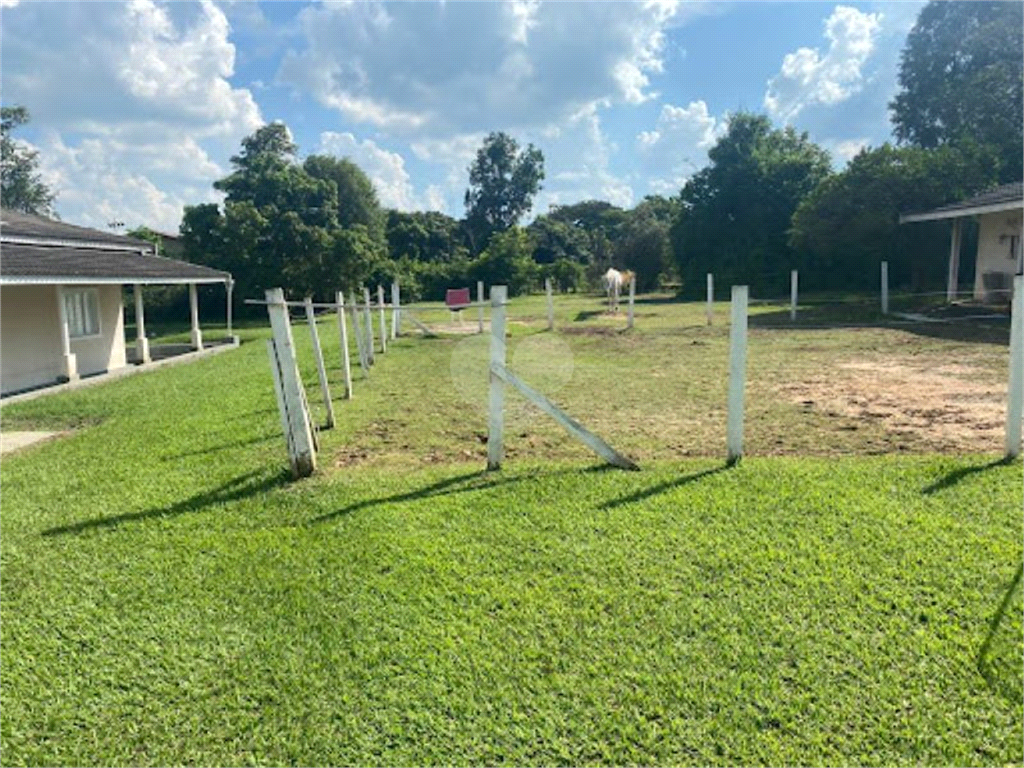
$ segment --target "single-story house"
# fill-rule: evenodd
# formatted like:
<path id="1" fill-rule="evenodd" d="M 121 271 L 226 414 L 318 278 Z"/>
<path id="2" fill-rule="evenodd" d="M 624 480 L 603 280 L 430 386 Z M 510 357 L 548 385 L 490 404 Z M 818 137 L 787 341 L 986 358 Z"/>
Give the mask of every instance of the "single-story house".
<path id="1" fill-rule="evenodd" d="M 947 301 L 955 300 L 957 293 L 962 222 L 966 219 L 976 218 L 979 226 L 973 292 L 973 298 L 980 302 L 1007 303 L 1012 293 L 1013 277 L 1024 273 L 1024 256 L 1022 252 L 1022 228 L 1024 224 L 1024 183 L 1015 182 L 975 196 L 963 201 L 943 206 L 930 211 L 901 215 L 899 221 L 903 223 L 942 220 L 951 220 L 952 227 L 947 286 Z"/>
<path id="2" fill-rule="evenodd" d="M 124 286 L 133 286 L 137 333 L 135 357 L 142 366 L 152 361 L 145 331 L 143 286 L 183 284 L 189 285 L 192 349 L 203 349 L 196 290 L 198 284 L 223 283 L 227 291 L 228 336 L 231 337 L 231 274 L 159 255 L 155 245 L 146 241 L 3 209 L 0 213 L 0 396 L 119 369 L 129 364 L 125 345 Z"/>

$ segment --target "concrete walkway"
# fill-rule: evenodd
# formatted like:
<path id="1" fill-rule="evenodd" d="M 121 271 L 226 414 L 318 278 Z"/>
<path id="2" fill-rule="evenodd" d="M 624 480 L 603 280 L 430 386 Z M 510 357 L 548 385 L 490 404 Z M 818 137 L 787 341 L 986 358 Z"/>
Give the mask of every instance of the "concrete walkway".
<path id="1" fill-rule="evenodd" d="M 61 434 L 60 432 L 38 431 L 12 431 L 0 433 L 0 455 L 6 455 L 15 451 L 19 450 Z"/>

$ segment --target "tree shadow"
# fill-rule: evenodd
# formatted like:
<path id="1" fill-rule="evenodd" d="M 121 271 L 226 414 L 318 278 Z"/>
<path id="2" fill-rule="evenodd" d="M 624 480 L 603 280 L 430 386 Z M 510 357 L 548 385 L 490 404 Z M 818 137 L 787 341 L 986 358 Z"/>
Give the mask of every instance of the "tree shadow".
<path id="1" fill-rule="evenodd" d="M 730 468 L 729 464 L 725 464 L 661 483 L 620 498 L 612 500 L 600 505 L 599 509 L 606 510 L 637 502 L 668 491 L 697 481 L 705 477 L 719 473 Z"/>
<path id="2" fill-rule="evenodd" d="M 1024 577 L 1024 560 L 1022 560 L 999 605 L 990 622 L 989 630 L 979 650 L 976 663 L 979 672 L 993 692 L 1017 704 L 1024 702 L 1024 680 L 1021 676 L 1020 639 L 1020 631 L 1014 631 L 1008 647 L 1001 656 L 1008 655 L 1012 658 L 998 658 L 992 652 L 997 633 L 1007 614 L 1007 610 Z"/>
<path id="3" fill-rule="evenodd" d="M 263 470 L 254 470 L 236 477 L 215 489 L 198 494 L 169 506 L 112 516 L 94 518 L 44 530 L 40 534 L 45 537 L 79 533 L 89 530 L 116 527 L 124 523 L 174 516 L 186 513 L 200 511 L 212 505 L 226 503 L 243 499 L 273 490 L 286 484 L 290 479 L 290 474 L 286 469 L 265 477 Z"/>
<path id="4" fill-rule="evenodd" d="M 537 478 L 583 472 L 604 472 L 618 469 L 606 464 L 599 464 L 582 469 L 570 469 L 533 472 L 512 476 L 504 476 L 482 469 L 447 478 L 418 489 L 385 497 L 381 497 L 359 501 L 337 510 L 319 516 L 308 521 L 306 525 L 314 525 L 324 523 L 346 515 L 384 505 L 414 501 L 427 498 L 479 491 L 510 485 Z"/>
<path id="5" fill-rule="evenodd" d="M 922 489 L 922 494 L 931 495 L 955 485 L 970 476 L 1000 466 L 1007 466 L 1013 463 L 1014 459 L 1009 457 L 1004 457 L 985 464 L 959 468 L 950 472 L 932 484 Z"/>
<path id="6" fill-rule="evenodd" d="M 574 318 L 574 322 L 584 322 L 599 317 L 609 316 L 610 317 L 616 317 L 624 315 L 621 311 L 618 313 L 610 313 L 605 309 L 599 309 L 601 310 L 579 311 Z"/>

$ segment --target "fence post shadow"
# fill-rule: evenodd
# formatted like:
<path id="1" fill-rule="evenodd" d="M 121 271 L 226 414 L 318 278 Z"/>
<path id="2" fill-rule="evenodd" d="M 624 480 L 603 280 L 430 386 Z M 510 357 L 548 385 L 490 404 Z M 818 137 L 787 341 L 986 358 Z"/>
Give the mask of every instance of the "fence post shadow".
<path id="1" fill-rule="evenodd" d="M 1024 576 L 1024 560 L 1023 558 L 999 605 L 990 622 L 989 629 L 977 655 L 976 665 L 980 674 L 993 692 L 1019 704 L 1024 702 L 1024 691 L 1021 687 L 1022 681 L 1020 676 L 1019 656 L 1015 659 L 1018 663 L 1012 666 L 1012 677 L 1006 680 L 1001 676 L 989 657 L 996 634 L 1006 615 L 1008 607 Z M 1015 647 L 1020 638 L 1018 634 L 1014 638 Z"/>
<path id="2" fill-rule="evenodd" d="M 958 468 L 948 473 L 943 477 L 922 489 L 921 493 L 925 495 L 931 495 L 957 484 L 972 475 L 1001 466 L 1008 466 L 1016 460 L 1008 457 L 1001 457 L 985 464 Z"/>

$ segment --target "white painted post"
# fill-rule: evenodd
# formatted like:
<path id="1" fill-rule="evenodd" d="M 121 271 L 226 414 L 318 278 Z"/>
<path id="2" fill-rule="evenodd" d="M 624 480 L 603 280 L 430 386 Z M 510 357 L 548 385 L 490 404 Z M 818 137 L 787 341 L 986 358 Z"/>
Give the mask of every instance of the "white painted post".
<path id="1" fill-rule="evenodd" d="M 628 305 L 627 328 L 632 329 L 634 326 L 634 313 L 635 291 L 635 275 L 630 279 L 629 292 Z"/>
<path id="2" fill-rule="evenodd" d="M 377 297 L 379 313 L 380 336 L 381 344 L 381 352 L 386 354 L 387 340 L 387 329 L 383 286 L 378 285 L 377 292 Z"/>
<path id="3" fill-rule="evenodd" d="M 740 460 L 743 450 L 744 405 L 745 381 L 748 290 L 748 286 L 733 286 L 731 293 L 730 362 L 730 370 L 728 398 L 727 445 L 729 465 L 734 464 Z"/>
<path id="4" fill-rule="evenodd" d="M 959 269 L 959 255 L 962 231 L 961 226 L 961 219 L 954 219 L 952 225 L 950 251 L 948 268 L 947 289 L 947 303 L 954 302 L 957 296 Z"/>
<path id="5" fill-rule="evenodd" d="M 790 318 L 792 322 L 796 322 L 798 298 L 798 270 L 791 270 L 791 295 Z"/>
<path id="6" fill-rule="evenodd" d="M 226 291 L 226 332 L 229 340 L 233 340 L 233 291 L 235 283 L 234 279 L 230 279 L 225 283 Z"/>
<path id="7" fill-rule="evenodd" d="M 1006 432 L 1006 457 L 1015 458 L 1020 455 L 1022 446 L 1022 417 L 1024 417 L 1024 276 L 1016 275 L 1014 281 L 1011 315 L 1010 348 L 1010 361 Z"/>
<path id="8" fill-rule="evenodd" d="M 308 412 L 305 406 L 305 400 L 294 348 L 294 344 L 283 289 L 267 289 L 265 296 L 273 334 L 290 434 L 295 451 L 291 458 L 292 473 L 296 478 L 311 475 L 317 465 L 312 429 Z"/>
<path id="9" fill-rule="evenodd" d="M 488 450 L 488 470 L 499 470 L 503 455 L 503 423 L 504 385 L 502 379 L 491 370 L 490 375 Z M 504 368 L 506 360 L 505 331 L 505 305 L 507 298 L 507 286 L 493 285 L 490 290 L 491 308 L 491 333 L 490 356 L 491 366 L 498 365 Z"/>
<path id="10" fill-rule="evenodd" d="M 295 454 L 295 447 L 290 428 L 284 396 L 278 357 L 274 340 L 267 338 L 267 346 L 275 392 L 283 433 L 286 441 L 290 462 Z"/>
<path id="11" fill-rule="evenodd" d="M 711 326 L 713 322 L 714 281 L 713 274 L 709 272 L 706 277 L 706 317 L 707 325 Z"/>
<path id="12" fill-rule="evenodd" d="M 370 292 L 368 288 L 363 287 L 365 308 L 364 307 L 365 336 L 365 342 L 367 361 L 369 365 L 375 364 L 373 329 Z"/>
<path id="13" fill-rule="evenodd" d="M 202 335 L 199 324 L 197 291 L 195 283 L 189 283 L 189 290 L 190 311 L 191 327 L 191 345 L 197 350 L 202 350 L 203 346 Z"/>
<path id="14" fill-rule="evenodd" d="M 484 330 L 484 286 L 483 281 L 477 281 L 477 292 L 478 314 L 478 332 L 482 334 Z"/>
<path id="15" fill-rule="evenodd" d="M 392 283 L 391 289 L 392 303 L 392 314 L 391 339 L 396 340 L 399 334 L 400 312 L 400 290 L 398 281 L 397 280 Z"/>
<path id="16" fill-rule="evenodd" d="M 554 331 L 554 315 L 553 302 L 552 283 L 551 278 L 545 278 L 545 286 L 547 305 L 547 331 Z"/>
<path id="17" fill-rule="evenodd" d="M 63 370 L 64 377 L 69 381 L 74 381 L 80 379 L 77 369 L 77 355 L 71 352 L 69 324 L 64 294 L 62 286 L 56 286 L 56 296 L 58 307 L 60 327 Z"/>
<path id="18" fill-rule="evenodd" d="M 136 344 L 136 354 L 141 364 L 147 364 L 151 362 L 149 343 L 145 333 L 144 304 L 141 284 L 135 283 L 133 287 L 137 333 Z"/>
<path id="19" fill-rule="evenodd" d="M 336 291 L 337 317 L 340 335 L 341 351 L 341 356 L 343 368 L 345 389 L 345 399 L 352 399 L 353 395 L 351 372 L 351 365 L 349 353 L 348 336 L 344 307 L 344 297 L 342 291 Z"/>
<path id="20" fill-rule="evenodd" d="M 888 261 L 881 261 L 881 308 L 882 314 L 889 314 L 889 298 L 888 265 Z"/>
<path id="21" fill-rule="evenodd" d="M 360 324 L 359 316 L 360 312 L 357 306 L 354 295 L 350 306 L 350 310 L 352 315 L 353 331 L 356 341 L 360 364 L 364 377 L 368 377 L 368 362 L 365 350 L 365 335 L 362 331 Z"/>
<path id="22" fill-rule="evenodd" d="M 326 411 L 326 417 L 325 428 L 329 429 L 334 427 L 335 423 L 334 412 L 328 384 L 326 369 L 319 338 L 314 308 L 311 297 L 306 297 L 304 302 L 306 318 L 309 325 L 314 355 L 317 365 L 319 380 Z"/>

